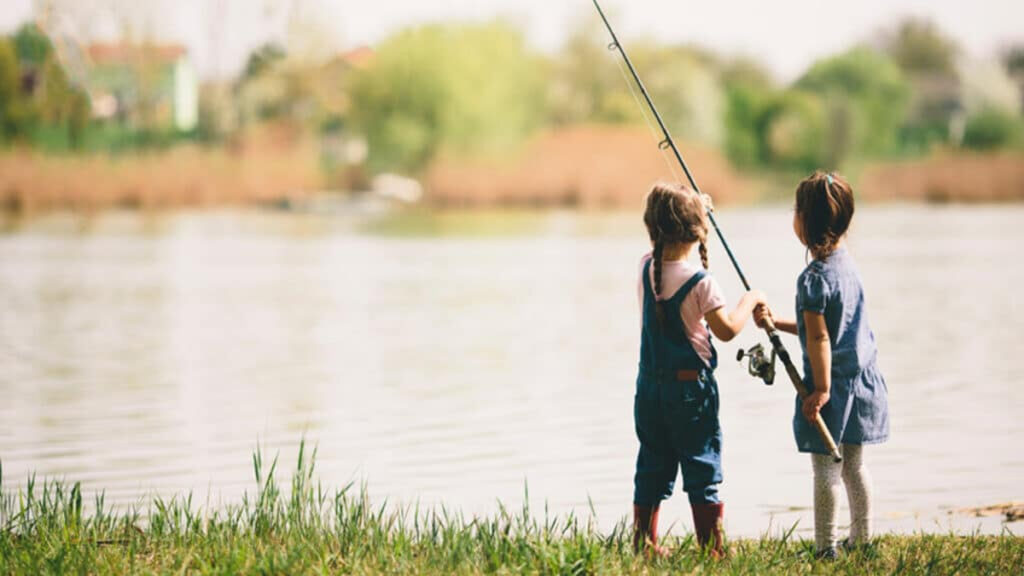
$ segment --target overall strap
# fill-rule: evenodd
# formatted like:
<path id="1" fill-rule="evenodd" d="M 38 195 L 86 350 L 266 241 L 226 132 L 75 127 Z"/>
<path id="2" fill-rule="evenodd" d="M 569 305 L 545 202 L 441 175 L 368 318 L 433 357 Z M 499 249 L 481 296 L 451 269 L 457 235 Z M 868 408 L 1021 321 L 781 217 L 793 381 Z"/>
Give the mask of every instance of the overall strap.
<path id="1" fill-rule="evenodd" d="M 707 275 L 706 270 L 700 269 L 694 273 L 692 277 L 685 282 L 673 296 L 670 300 L 678 300 L 680 302 L 686 298 L 686 297 L 700 281 L 704 279 Z"/>
<path id="2" fill-rule="evenodd" d="M 661 302 L 667 302 L 675 300 L 681 302 L 692 290 L 699 282 L 707 276 L 707 272 L 702 269 L 698 269 L 698 271 L 679 288 L 670 298 L 661 300 Z M 649 295 L 656 299 L 650 274 L 650 268 L 653 261 L 653 257 L 645 263 L 642 274 L 645 295 Z"/>

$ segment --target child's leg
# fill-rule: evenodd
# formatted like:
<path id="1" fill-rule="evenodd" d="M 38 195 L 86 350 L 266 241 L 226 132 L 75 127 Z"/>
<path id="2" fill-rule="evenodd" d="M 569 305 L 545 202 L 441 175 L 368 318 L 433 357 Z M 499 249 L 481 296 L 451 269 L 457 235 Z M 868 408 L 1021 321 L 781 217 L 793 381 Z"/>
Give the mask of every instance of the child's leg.
<path id="1" fill-rule="evenodd" d="M 842 449 L 843 459 L 842 468 L 842 478 L 847 492 L 851 517 L 850 538 L 850 544 L 860 544 L 865 543 L 871 538 L 871 504 L 872 486 L 870 474 L 863 460 L 863 447 L 859 445 L 851 445 L 843 444 Z"/>
<path id="2" fill-rule="evenodd" d="M 837 512 L 840 487 L 841 465 L 833 462 L 830 455 L 812 454 L 812 464 L 814 475 L 814 500 L 815 542 L 817 551 L 821 552 L 835 547 L 837 539 Z"/>

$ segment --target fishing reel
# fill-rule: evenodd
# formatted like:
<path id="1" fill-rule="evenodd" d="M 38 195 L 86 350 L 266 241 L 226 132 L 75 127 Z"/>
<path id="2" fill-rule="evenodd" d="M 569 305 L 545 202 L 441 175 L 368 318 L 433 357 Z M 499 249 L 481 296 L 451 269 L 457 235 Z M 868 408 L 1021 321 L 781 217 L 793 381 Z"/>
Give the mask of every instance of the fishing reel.
<path id="1" fill-rule="evenodd" d="M 742 363 L 744 356 L 748 358 L 748 372 L 751 376 L 762 379 L 766 385 L 772 385 L 775 377 L 775 371 L 776 353 L 773 348 L 769 357 L 766 353 L 762 344 L 758 343 L 747 351 L 740 349 L 737 354 L 737 361 Z"/>

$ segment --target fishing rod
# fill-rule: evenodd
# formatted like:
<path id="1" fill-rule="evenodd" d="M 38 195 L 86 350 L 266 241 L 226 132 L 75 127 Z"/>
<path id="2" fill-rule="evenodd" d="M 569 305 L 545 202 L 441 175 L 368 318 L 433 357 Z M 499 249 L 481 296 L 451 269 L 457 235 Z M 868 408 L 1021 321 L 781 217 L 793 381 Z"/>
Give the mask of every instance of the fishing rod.
<path id="1" fill-rule="evenodd" d="M 740 362 L 745 355 L 751 359 L 747 369 L 753 376 L 762 378 L 769 386 L 774 382 L 774 364 L 776 357 L 781 360 L 792 383 L 801 399 L 806 398 L 809 394 L 795 365 L 783 344 L 778 331 L 771 319 L 766 319 L 764 329 L 767 334 L 772 347 L 771 359 L 766 358 L 763 347 L 759 344 L 746 353 L 742 349 L 737 357 Z M 607 49 L 619 52 L 661 130 L 663 138 L 657 145 L 660 150 L 670 149 L 684 172 L 692 189 L 698 194 L 702 194 L 690 170 L 642 81 L 623 47 L 620 43 L 609 21 L 597 0 L 592 1 L 612 39 Z M 750 291 L 751 287 L 717 222 L 712 210 L 708 207 L 707 215 L 745 290 Z M 842 456 L 820 413 L 818 412 L 814 424 L 821 439 L 835 461 L 840 463 Z"/>

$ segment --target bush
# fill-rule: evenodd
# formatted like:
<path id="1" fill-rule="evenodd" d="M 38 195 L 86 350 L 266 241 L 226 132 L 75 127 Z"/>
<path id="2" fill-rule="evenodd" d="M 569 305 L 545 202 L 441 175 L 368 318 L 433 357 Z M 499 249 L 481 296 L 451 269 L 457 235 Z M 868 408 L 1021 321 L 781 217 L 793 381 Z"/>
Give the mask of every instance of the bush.
<path id="1" fill-rule="evenodd" d="M 976 150 L 990 150 L 1009 147 L 1018 144 L 1021 140 L 1022 128 L 1020 119 L 1014 115 L 999 109 L 990 108 L 982 111 L 969 118 L 965 126 L 962 144 L 965 148 Z"/>

